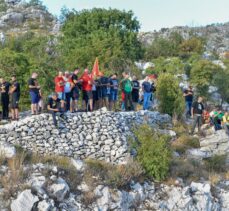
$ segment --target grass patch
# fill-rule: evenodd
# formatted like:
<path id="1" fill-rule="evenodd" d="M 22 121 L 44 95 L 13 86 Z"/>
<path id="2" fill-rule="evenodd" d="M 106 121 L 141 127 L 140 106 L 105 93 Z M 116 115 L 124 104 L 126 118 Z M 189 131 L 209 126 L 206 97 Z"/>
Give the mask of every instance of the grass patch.
<path id="1" fill-rule="evenodd" d="M 103 184 L 101 185 L 106 185 L 113 188 L 128 188 L 130 183 L 133 179 L 135 181 L 139 180 L 138 181 L 143 177 L 144 172 L 141 166 L 138 162 L 131 160 L 128 161 L 127 164 L 119 165 L 113 165 L 109 163 L 103 161 L 93 160 L 86 160 L 86 168 L 84 174 L 84 180 L 89 187 L 95 187 L 98 185 Z"/>
<path id="2" fill-rule="evenodd" d="M 4 197 L 7 199 L 14 196 L 18 191 L 26 189 L 25 188 L 25 179 L 26 179 L 28 175 L 28 171 L 24 171 L 24 162 L 26 155 L 25 151 L 21 153 L 19 153 L 14 157 L 12 158 L 7 160 L 8 168 L 7 172 L 0 176 L 0 182 L 2 186 L 4 189 Z"/>
<path id="3" fill-rule="evenodd" d="M 193 148 L 200 148 L 200 144 L 199 139 L 191 136 L 185 135 L 184 134 L 182 135 L 177 139 L 171 143 L 171 145 L 172 149 L 180 154 L 184 154 L 186 151 L 187 150 Z"/>
<path id="4" fill-rule="evenodd" d="M 206 159 L 205 160 L 205 164 L 207 168 L 209 171 L 210 172 L 216 172 L 221 173 L 226 171 L 226 167 L 225 169 L 226 164 L 226 160 L 227 156 L 225 155 L 216 155 L 210 158 Z"/>

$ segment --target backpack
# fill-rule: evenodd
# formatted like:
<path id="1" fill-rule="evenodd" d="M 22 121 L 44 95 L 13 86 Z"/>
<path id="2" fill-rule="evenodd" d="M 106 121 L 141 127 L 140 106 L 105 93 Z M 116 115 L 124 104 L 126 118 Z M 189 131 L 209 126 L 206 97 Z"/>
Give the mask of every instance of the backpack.
<path id="1" fill-rule="evenodd" d="M 124 91 L 129 93 L 132 92 L 132 84 L 130 80 L 128 78 L 124 83 Z"/>

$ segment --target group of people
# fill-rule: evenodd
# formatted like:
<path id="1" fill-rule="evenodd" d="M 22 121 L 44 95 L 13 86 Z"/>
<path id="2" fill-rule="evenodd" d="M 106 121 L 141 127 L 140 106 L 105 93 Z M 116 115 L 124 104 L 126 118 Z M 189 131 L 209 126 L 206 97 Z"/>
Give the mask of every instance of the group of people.
<path id="1" fill-rule="evenodd" d="M 123 72 L 121 81 L 118 79 L 118 75 L 115 73 L 109 76 L 109 77 L 100 72 L 99 75 L 93 76 L 88 69 L 84 70 L 83 74 L 79 76 L 80 68 L 76 68 L 72 73 L 60 71 L 54 79 L 55 88 L 55 92 L 49 95 L 47 102 L 47 109 L 53 116 L 54 124 L 57 126 L 56 115 L 63 117 L 64 112 L 68 111 L 73 113 L 79 111 L 91 111 L 96 110 L 102 107 L 106 107 L 110 110 L 117 110 L 117 107 L 119 96 L 121 97 L 121 108 L 123 111 L 136 110 L 139 103 L 142 103 L 145 110 L 149 109 L 154 97 L 155 87 L 154 82 L 151 82 L 148 75 L 141 84 L 138 80 L 136 76 L 131 77 L 127 72 Z M 12 75 L 11 82 L 7 82 L 1 76 L 0 81 L 0 88 L 2 108 L 2 119 L 9 119 L 9 107 L 11 107 L 11 116 L 12 120 L 19 120 L 19 114 L 20 85 L 15 76 Z M 38 73 L 32 73 L 31 77 L 28 81 L 28 89 L 31 101 L 31 114 L 34 115 L 39 114 L 44 107 L 44 103 L 45 101 L 42 96 L 41 87 L 38 82 Z M 82 108 L 79 110 L 79 100 L 82 99 Z"/>
<path id="2" fill-rule="evenodd" d="M 79 70 L 77 67 L 74 72 L 70 75 L 68 71 L 64 73 L 60 71 L 54 80 L 55 84 L 55 91 L 52 95 L 48 103 L 47 109 L 52 113 L 55 125 L 57 124 L 56 117 L 57 113 L 63 116 L 64 111 L 77 112 L 79 109 L 79 101 L 82 90 L 83 111 L 91 111 L 96 110 L 102 107 L 106 107 L 110 110 L 116 110 L 118 101 L 119 91 L 121 92 L 121 98 L 122 102 L 121 109 L 127 111 L 132 110 L 136 110 L 137 105 L 140 101 L 140 91 L 142 88 L 143 96 L 143 109 L 149 109 L 150 105 L 150 101 L 153 97 L 153 93 L 155 90 L 154 83 L 150 83 L 149 79 L 147 76 L 141 87 L 139 82 L 135 76 L 133 76 L 133 80 L 131 80 L 129 75 L 126 71 L 122 73 L 123 78 L 119 82 L 117 73 L 112 74 L 109 78 L 101 73 L 95 77 L 90 73 L 88 69 L 85 69 L 83 74 L 78 78 Z"/>
<path id="3" fill-rule="evenodd" d="M 198 127 L 198 132 L 201 132 L 201 127 L 203 123 L 207 125 L 212 126 L 214 127 L 215 131 L 220 130 L 224 128 L 227 134 L 229 135 L 229 114 L 228 112 L 224 112 L 218 107 L 217 109 L 216 107 L 212 109 L 209 107 L 205 108 L 204 104 L 203 103 L 203 97 L 198 97 L 196 101 L 193 102 L 194 97 L 194 93 L 191 85 L 184 91 L 183 95 L 185 99 L 186 109 L 186 118 L 191 117 L 193 118 L 193 125 L 191 130 L 191 134 L 195 134 L 194 133 L 196 126 Z"/>

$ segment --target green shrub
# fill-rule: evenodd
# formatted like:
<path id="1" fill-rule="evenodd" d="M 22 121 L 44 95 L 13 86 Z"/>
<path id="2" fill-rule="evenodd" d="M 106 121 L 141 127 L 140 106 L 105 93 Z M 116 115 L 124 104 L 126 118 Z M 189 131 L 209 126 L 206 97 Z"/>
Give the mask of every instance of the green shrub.
<path id="1" fill-rule="evenodd" d="M 212 157 L 205 160 L 206 168 L 207 166 L 208 170 L 212 172 L 212 171 L 217 172 L 223 172 L 227 169 L 225 169 L 226 163 L 226 155 L 216 155 Z"/>
<path id="2" fill-rule="evenodd" d="M 139 162 L 143 167 L 147 175 L 157 180 L 161 180 L 165 179 L 168 173 L 171 156 L 171 151 L 168 145 L 168 137 L 164 135 L 161 135 L 155 132 L 150 126 L 144 125 L 135 130 L 135 135 L 137 139 L 139 142 L 139 144 L 137 148 L 137 159 Z"/>
<path id="3" fill-rule="evenodd" d="M 181 118 L 184 112 L 184 101 L 182 93 L 179 87 L 179 85 L 178 81 L 172 74 L 164 73 L 159 76 L 157 84 L 157 95 L 159 102 L 159 111 L 163 113 L 166 113 L 172 116 L 175 115 L 179 118 Z"/>

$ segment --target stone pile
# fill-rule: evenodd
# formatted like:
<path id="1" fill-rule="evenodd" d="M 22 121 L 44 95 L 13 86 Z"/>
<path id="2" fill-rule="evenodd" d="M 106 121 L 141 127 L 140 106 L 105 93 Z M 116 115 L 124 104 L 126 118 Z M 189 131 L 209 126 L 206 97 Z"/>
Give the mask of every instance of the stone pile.
<path id="1" fill-rule="evenodd" d="M 63 129 L 57 129 L 53 124 L 51 114 L 42 114 L 37 116 L 27 117 L 20 121 L 5 125 L 0 127 L 0 139 L 2 143 L 16 144 L 28 150 L 42 154 L 52 154 L 73 157 L 80 159 L 91 158 L 116 163 L 121 163 L 125 161 L 129 154 L 128 151 L 128 137 L 132 135 L 131 129 L 133 125 L 147 123 L 158 129 L 163 125 L 171 125 L 171 117 L 167 115 L 163 115 L 158 112 L 138 111 L 140 112 L 119 112 L 121 113 L 109 112 L 104 108 L 101 110 L 89 113 L 84 113 L 66 114 L 67 120 L 62 122 Z"/>

